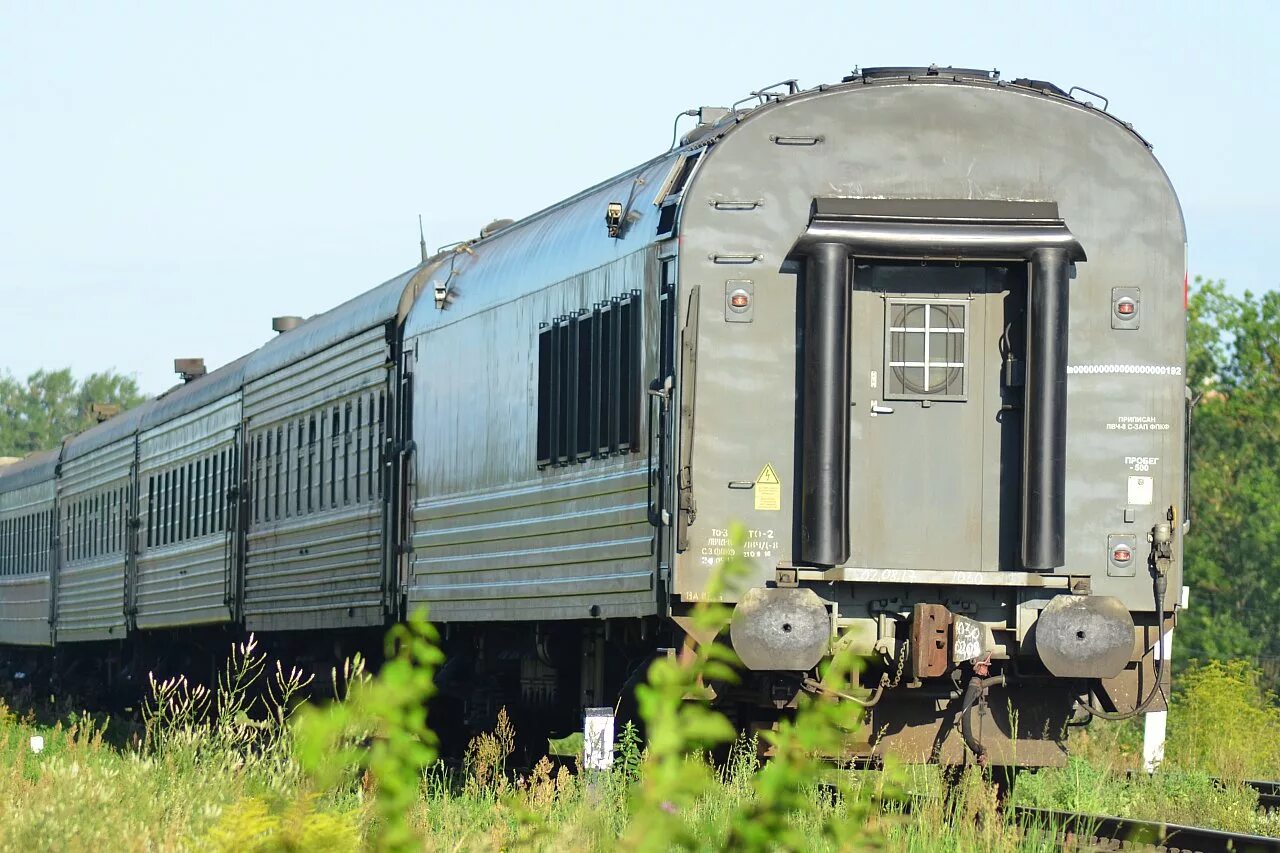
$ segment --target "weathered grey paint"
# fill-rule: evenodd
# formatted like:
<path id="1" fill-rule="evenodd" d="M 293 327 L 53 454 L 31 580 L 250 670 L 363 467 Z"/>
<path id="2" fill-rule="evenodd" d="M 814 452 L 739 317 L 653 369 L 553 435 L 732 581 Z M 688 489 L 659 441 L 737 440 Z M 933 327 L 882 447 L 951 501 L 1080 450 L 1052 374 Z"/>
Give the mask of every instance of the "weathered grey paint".
<path id="1" fill-rule="evenodd" d="M 631 291 L 640 291 L 644 317 L 642 385 L 656 376 L 658 295 L 657 197 L 679 156 L 673 152 L 475 243 L 455 257 L 447 308 L 437 308 L 428 290 L 408 315 L 404 333 L 413 385 L 414 472 L 409 603 L 429 602 L 433 620 L 513 620 L 635 616 L 654 613 L 658 609 L 653 527 L 648 523 L 646 481 L 651 461 L 645 450 L 539 470 L 536 463 L 538 325 Z M 606 205 L 614 200 L 627 207 L 621 238 L 608 237 L 604 220 Z M 642 414 L 640 437 L 644 439 L 647 414 Z"/>
<path id="2" fill-rule="evenodd" d="M 394 318 L 405 276 L 375 290 L 377 307 L 364 317 L 379 324 L 361 329 L 357 323 L 344 326 L 338 342 L 317 352 L 248 380 L 244 389 L 244 415 L 248 449 L 245 472 L 249 489 L 248 528 L 243 579 L 243 617 L 250 630 L 315 628 L 381 624 L 385 617 L 383 542 L 385 507 L 382 497 L 382 436 L 373 415 L 381 408 L 384 425 L 390 401 L 392 373 L 385 324 Z M 286 436 L 289 459 L 279 470 L 258 464 L 256 449 L 268 433 Z M 300 482 L 298 460 L 317 460 L 322 452 L 327 460 L 322 477 L 313 475 Z M 284 500 L 266 507 L 266 493 L 279 493 Z M 330 463 L 336 461 L 342 482 L 332 479 Z M 254 512 L 255 496 L 263 492 L 263 504 Z M 308 332 L 307 324 L 281 337 Z M 338 433 L 334 431 L 334 414 L 342 419 Z M 305 446 L 298 436 L 307 431 Z"/>
<path id="3" fill-rule="evenodd" d="M 681 292 L 699 287 L 698 414 L 689 465 L 698 515 L 689 526 L 689 548 L 676 559 L 676 596 L 697 597 L 725 546 L 724 531 L 735 520 L 753 530 L 748 547 L 762 584 L 795 558 L 797 283 L 801 267 L 788 257 L 805 227 L 814 198 L 1052 201 L 1088 256 L 1070 280 L 1066 561 L 1053 575 L 1088 576 L 1094 593 L 1118 597 L 1134 611 L 1152 611 L 1151 578 L 1107 575 L 1107 536 L 1119 533 L 1144 533 L 1183 504 L 1184 227 L 1176 197 L 1144 141 L 1117 120 L 1069 99 L 995 83 L 899 78 L 801 93 L 752 111 L 713 145 L 686 193 L 681 223 Z M 955 571 L 1020 570 L 1002 557 L 994 463 L 1002 454 L 992 396 L 979 379 L 966 403 L 894 401 L 892 414 L 870 418 L 870 401 L 884 402 L 869 376 L 883 333 L 883 306 L 855 283 L 852 325 L 850 569 Z M 889 584 L 819 586 L 841 615 L 867 617 L 869 598 L 900 597 L 903 606 L 934 591 Z M 750 279 L 756 292 L 753 324 L 724 322 L 723 294 L 727 279 Z M 1111 329 L 1111 292 L 1117 286 L 1142 288 L 1142 329 Z M 754 481 L 768 463 L 783 481 L 780 511 L 755 510 L 753 489 L 727 489 L 728 483 Z M 928 539 L 928 524 L 947 517 L 974 533 L 973 548 L 950 549 Z M 980 302 L 987 384 L 997 377 L 991 349 L 998 336 L 996 306 Z M 1129 477 L 1155 477 L 1151 503 L 1129 503 Z M 1019 597 L 1003 592 L 990 621 L 1014 621 Z M 1180 548 L 1169 578 L 1170 606 L 1181 583 Z M 814 145 L 777 145 L 777 137 L 817 137 Z M 923 468 L 936 472 L 940 489 L 922 489 Z M 910 465 L 897 467 L 888 453 L 916 452 Z M 749 258 L 749 264 L 716 263 L 724 254 Z M 945 412 L 958 406 L 971 407 L 963 419 Z"/>
<path id="4" fill-rule="evenodd" d="M 6 543 L 8 547 L 0 548 L 8 557 L 0 575 L 0 644 L 48 646 L 53 642 L 51 619 L 51 577 L 56 558 L 53 536 L 56 518 L 50 518 L 54 525 L 42 525 L 34 546 L 44 554 L 28 551 L 20 553 L 15 542 Z M 51 514 L 55 512 L 55 474 L 58 453 L 54 451 L 35 454 L 0 469 L 0 522 L 32 517 L 35 513 Z"/>
<path id="5" fill-rule="evenodd" d="M 137 628 L 153 628 L 225 622 L 230 620 L 237 540 L 234 505 L 228 496 L 235 483 L 226 473 L 237 452 L 242 400 L 238 388 L 231 393 L 185 413 L 162 419 L 139 435 L 139 489 L 136 576 L 132 584 L 131 607 Z M 201 496 L 194 521 L 198 532 L 183 541 L 165 544 L 154 540 L 148 545 L 147 531 L 151 528 L 161 495 L 162 473 L 180 468 L 192 471 L 192 480 Z M 216 530 L 220 503 L 224 529 Z M 204 466 L 216 455 L 218 465 L 211 469 Z"/>
<path id="6" fill-rule="evenodd" d="M 57 643 L 125 638 L 127 632 L 126 611 L 126 576 L 129 557 L 125 533 L 107 543 L 102 532 L 105 525 L 123 525 L 128 508 L 102 506 L 109 495 L 128 494 L 132 493 L 136 443 L 133 431 L 142 413 L 135 415 L 121 415 L 130 429 L 118 429 L 122 436 L 109 444 L 100 444 L 102 426 L 68 442 L 57 482 L 57 496 L 60 519 L 59 556 L 56 581 L 55 632 Z M 85 451 L 83 445 L 92 443 L 93 449 Z"/>

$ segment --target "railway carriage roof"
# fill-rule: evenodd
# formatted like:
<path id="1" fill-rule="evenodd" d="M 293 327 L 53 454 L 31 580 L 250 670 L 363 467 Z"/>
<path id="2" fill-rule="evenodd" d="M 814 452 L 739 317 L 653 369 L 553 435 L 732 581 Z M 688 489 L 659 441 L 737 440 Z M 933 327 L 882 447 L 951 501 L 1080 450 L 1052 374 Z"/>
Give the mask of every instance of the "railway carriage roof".
<path id="1" fill-rule="evenodd" d="M 179 417 L 228 396 L 238 393 L 241 389 L 246 365 L 254 353 L 250 353 L 206 375 L 173 389 L 156 400 L 154 406 L 150 407 L 142 419 L 139 428 L 144 431 Z"/>
<path id="2" fill-rule="evenodd" d="M 58 452 L 52 450 L 33 453 L 18 462 L 0 468 L 0 493 L 8 493 L 37 483 L 53 480 L 58 460 Z"/>
<path id="3" fill-rule="evenodd" d="M 157 400 L 150 400 L 69 439 L 66 443 L 62 458 L 64 462 L 76 459 L 115 442 L 134 435 L 143 419 L 157 404 Z"/>
<path id="4" fill-rule="evenodd" d="M 350 338 L 362 332 L 396 318 L 402 294 L 417 268 L 400 275 L 328 311 L 312 317 L 294 329 L 279 335 L 248 356 L 243 371 L 243 382 L 248 383 Z"/>

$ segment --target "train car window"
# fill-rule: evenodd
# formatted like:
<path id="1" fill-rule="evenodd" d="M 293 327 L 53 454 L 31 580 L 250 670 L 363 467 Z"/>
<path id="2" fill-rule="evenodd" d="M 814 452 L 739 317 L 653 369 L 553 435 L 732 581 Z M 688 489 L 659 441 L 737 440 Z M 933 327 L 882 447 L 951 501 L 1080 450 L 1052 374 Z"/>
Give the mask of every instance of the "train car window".
<path id="1" fill-rule="evenodd" d="M 272 494 L 273 509 L 272 516 L 274 520 L 279 521 L 287 515 L 287 501 L 283 496 L 287 494 L 289 465 L 286 447 L 286 428 L 282 425 L 276 427 L 275 434 L 274 460 L 275 476 L 273 483 Z"/>
<path id="2" fill-rule="evenodd" d="M 376 440 L 377 426 L 375 422 L 374 396 L 371 391 L 368 400 L 368 434 L 367 439 L 368 451 L 368 458 L 366 464 L 366 499 L 371 501 L 375 498 L 374 489 L 374 469 L 377 463 Z"/>
<path id="3" fill-rule="evenodd" d="M 207 456 L 203 459 L 198 461 L 197 466 L 202 470 L 201 483 L 201 509 L 198 520 L 197 536 L 208 536 L 209 531 L 213 497 L 212 493 L 211 458 Z"/>
<path id="4" fill-rule="evenodd" d="M 198 537 L 200 533 L 200 518 L 203 508 L 202 498 L 204 490 L 204 482 L 201 476 L 201 466 L 198 460 L 189 465 L 189 508 L 187 524 L 187 532 L 188 538 Z"/>
<path id="5" fill-rule="evenodd" d="M 284 512 L 284 518 L 292 517 L 295 485 L 298 478 L 298 474 L 294 460 L 295 449 L 294 428 L 293 422 L 289 421 L 285 428 L 285 444 L 282 452 L 285 456 L 284 469 L 284 479 L 281 485 L 283 494 Z"/>
<path id="6" fill-rule="evenodd" d="M 558 405 L 554 462 L 566 465 L 572 452 L 572 437 L 576 422 L 576 354 L 573 343 L 574 324 L 570 318 L 562 317 L 557 320 L 555 337 L 557 372 L 555 397 Z"/>
<path id="7" fill-rule="evenodd" d="M 155 512 L 155 476 L 151 474 L 148 478 L 147 497 L 146 547 L 150 549 L 153 545 L 154 522 Z"/>
<path id="8" fill-rule="evenodd" d="M 178 473 L 176 469 L 171 469 L 166 475 L 165 502 L 165 524 L 164 539 L 166 545 L 173 544 L 175 540 L 174 530 L 175 526 L 175 502 L 178 491 Z"/>
<path id="9" fill-rule="evenodd" d="M 305 453 L 304 444 L 304 432 L 305 420 L 301 418 L 297 421 L 294 445 L 295 475 L 293 485 L 293 505 L 294 515 L 300 517 L 303 513 L 303 502 L 302 497 L 305 477 L 304 468 Z"/>
<path id="10" fill-rule="evenodd" d="M 587 381 L 589 385 L 586 442 L 591 457 L 601 456 L 602 438 L 602 417 L 604 390 L 603 374 L 604 368 L 604 352 L 606 337 L 605 316 L 598 304 L 591 311 L 591 357 L 592 369 Z"/>
<path id="11" fill-rule="evenodd" d="M 191 509 L 193 486 L 191 464 L 179 467 L 181 487 L 179 498 L 178 533 L 177 537 L 179 541 L 185 541 L 189 535 Z"/>
<path id="12" fill-rule="evenodd" d="M 166 490 L 167 472 L 159 472 L 155 477 L 153 524 L 154 533 L 153 542 L 156 547 L 163 546 L 164 540 L 165 494 Z"/>
<path id="13" fill-rule="evenodd" d="M 183 473 L 180 465 L 172 473 L 170 494 L 169 537 L 169 544 L 180 542 L 179 534 L 183 487 Z"/>
<path id="14" fill-rule="evenodd" d="M 553 363 L 554 355 L 554 339 L 555 331 L 552 325 L 544 323 L 539 326 L 537 337 L 538 366 L 537 403 L 536 465 L 541 468 L 550 464 L 552 456 L 552 438 L 554 427 L 555 402 L 553 396 L 555 368 Z"/>
<path id="15" fill-rule="evenodd" d="M 351 444 L 352 406 L 349 401 L 344 404 L 344 411 L 342 441 L 343 458 L 342 465 L 342 505 L 347 506 L 350 502 L 349 473 Z"/>
<path id="16" fill-rule="evenodd" d="M 253 458 L 252 467 L 252 521 L 257 524 L 260 520 L 270 520 L 270 507 L 267 497 L 270 487 L 270 464 L 272 435 L 268 430 L 265 436 L 260 432 L 254 439 L 251 448 Z"/>
<path id="17" fill-rule="evenodd" d="M 378 444 L 376 478 L 377 494 L 380 499 L 384 494 L 384 483 L 383 474 L 387 461 L 386 457 L 387 429 L 387 403 L 385 391 L 379 391 L 378 418 Z"/>
<path id="18" fill-rule="evenodd" d="M 641 344 L 641 308 L 639 291 L 633 291 L 631 295 L 619 301 L 619 360 L 618 409 L 618 450 L 639 450 L 638 436 L 640 400 Z"/>
<path id="19" fill-rule="evenodd" d="M 325 417 L 324 411 L 317 415 L 312 415 L 311 419 L 316 421 L 316 510 L 324 510 L 324 425 L 329 419 Z"/>
<path id="20" fill-rule="evenodd" d="M 601 339 L 599 372 L 600 434 L 598 447 L 601 456 L 612 452 L 617 449 L 617 408 L 619 377 L 619 325 L 620 312 L 616 299 L 601 307 Z"/>
<path id="21" fill-rule="evenodd" d="M 356 402 L 355 445 L 355 457 L 352 473 L 355 485 L 354 494 L 354 502 L 358 504 L 362 502 L 361 478 L 363 463 L 363 429 L 364 415 L 363 398 L 359 397 Z"/>
<path id="22" fill-rule="evenodd" d="M 593 381 L 596 368 L 596 351 L 597 337 L 595 333 L 596 321 L 595 313 L 581 312 L 575 322 L 576 352 L 577 371 L 576 376 L 575 431 L 572 449 L 577 461 L 584 461 L 593 454 L 596 441 L 591 429 L 595 409 L 593 393 L 595 385 Z"/>
<path id="23" fill-rule="evenodd" d="M 659 347 L 660 374 L 662 379 L 674 376 L 674 333 L 675 323 L 674 312 L 676 259 L 666 259 L 661 262 L 660 276 Z"/>
<path id="24" fill-rule="evenodd" d="M 331 508 L 336 508 L 338 504 L 337 491 L 337 465 L 341 428 L 341 419 L 339 407 L 335 405 L 332 410 L 330 432 L 330 476 L 329 480 L 330 490 L 329 502 Z"/>
<path id="25" fill-rule="evenodd" d="M 216 533 L 221 531 L 220 519 L 226 499 L 224 490 L 225 450 L 213 454 L 211 458 L 211 484 L 210 533 Z"/>
<path id="26" fill-rule="evenodd" d="M 964 400 L 966 393 L 966 365 L 968 304 L 958 300 L 886 300 L 885 371 L 885 399 Z"/>
<path id="27" fill-rule="evenodd" d="M 307 417 L 307 434 L 308 440 L 306 452 L 306 512 L 310 515 L 314 510 L 315 465 L 316 461 L 315 453 L 316 435 L 316 427 L 314 414 Z"/>

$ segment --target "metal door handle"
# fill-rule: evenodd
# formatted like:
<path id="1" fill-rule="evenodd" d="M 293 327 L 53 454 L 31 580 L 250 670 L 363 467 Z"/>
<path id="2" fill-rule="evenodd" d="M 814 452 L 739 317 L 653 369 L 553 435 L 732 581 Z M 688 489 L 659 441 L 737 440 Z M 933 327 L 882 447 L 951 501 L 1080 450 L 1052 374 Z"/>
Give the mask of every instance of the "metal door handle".
<path id="1" fill-rule="evenodd" d="M 889 406 L 879 405 L 873 401 L 871 408 L 871 414 L 891 414 L 894 412 L 894 408 Z"/>

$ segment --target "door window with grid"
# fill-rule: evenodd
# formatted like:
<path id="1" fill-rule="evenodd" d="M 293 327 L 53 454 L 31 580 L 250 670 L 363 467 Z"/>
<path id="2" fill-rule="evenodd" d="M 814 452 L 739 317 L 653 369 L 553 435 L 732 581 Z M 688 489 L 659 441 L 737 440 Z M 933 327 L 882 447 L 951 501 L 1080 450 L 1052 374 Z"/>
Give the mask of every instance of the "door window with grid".
<path id="1" fill-rule="evenodd" d="M 885 365 L 885 399 L 965 400 L 967 391 L 967 351 L 968 303 L 956 300 L 915 300 L 891 299 L 886 302 Z"/>

